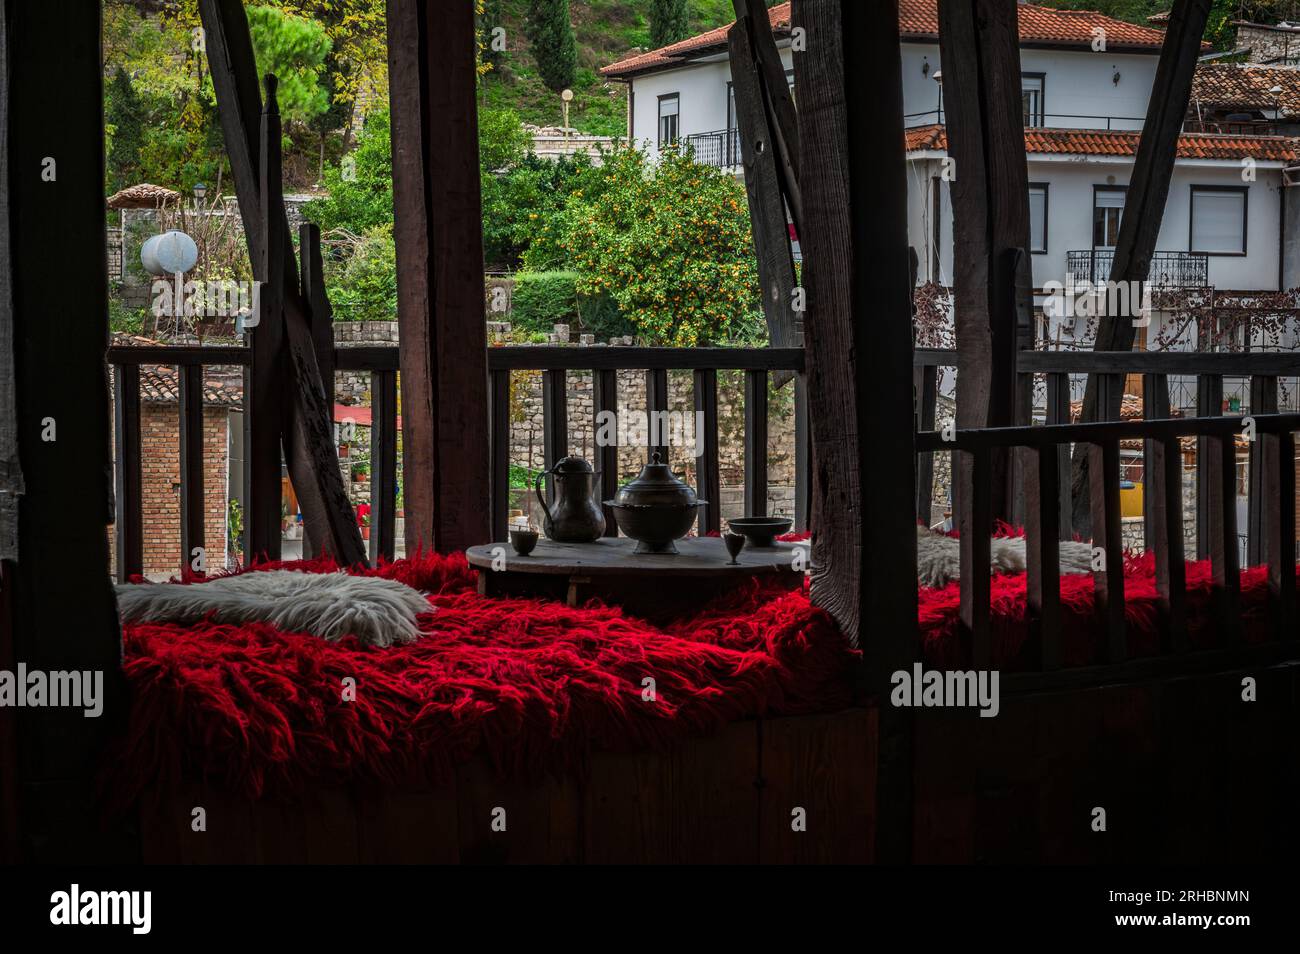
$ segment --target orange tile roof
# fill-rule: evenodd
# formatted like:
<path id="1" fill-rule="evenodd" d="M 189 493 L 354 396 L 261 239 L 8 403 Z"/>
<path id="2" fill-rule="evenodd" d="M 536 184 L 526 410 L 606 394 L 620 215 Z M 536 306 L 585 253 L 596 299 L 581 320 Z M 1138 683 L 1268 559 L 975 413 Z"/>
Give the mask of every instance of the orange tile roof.
<path id="1" fill-rule="evenodd" d="M 1021 42 L 1026 45 L 1088 46 L 1094 41 L 1093 29 L 1100 28 L 1106 31 L 1108 51 L 1158 51 L 1164 40 L 1163 30 L 1123 22 L 1096 12 L 1056 10 L 1029 4 L 1019 4 L 1018 11 Z M 650 52 L 634 54 L 603 68 L 600 72 L 607 77 L 624 78 L 650 71 L 684 65 L 696 56 L 725 51 L 730 24 Z M 899 0 L 899 33 L 904 40 L 938 40 L 937 0 Z M 773 29 L 780 34 L 789 33 L 791 3 L 782 3 L 768 10 Z"/>
<path id="2" fill-rule="evenodd" d="M 1236 160 L 1248 157 L 1263 161 L 1294 161 L 1300 158 L 1300 139 L 1283 137 L 1241 136 L 1197 133 L 1180 135 L 1177 156 L 1184 159 Z M 1042 128 L 1029 128 L 1025 133 L 1027 152 L 1037 154 L 1118 156 L 1135 156 L 1141 136 L 1137 131 L 1118 131 Z M 905 147 L 908 152 L 947 150 L 946 131 L 943 126 L 929 125 L 905 130 Z"/>
<path id="3" fill-rule="evenodd" d="M 1273 109 L 1276 105 L 1284 114 L 1292 116 L 1300 115 L 1300 70 L 1290 67 L 1255 64 L 1205 64 L 1197 67 L 1194 76 L 1191 100 L 1193 111 L 1198 103 L 1205 108 L 1234 109 Z M 1282 92 L 1275 94 L 1270 91 L 1275 87 L 1280 87 Z"/>

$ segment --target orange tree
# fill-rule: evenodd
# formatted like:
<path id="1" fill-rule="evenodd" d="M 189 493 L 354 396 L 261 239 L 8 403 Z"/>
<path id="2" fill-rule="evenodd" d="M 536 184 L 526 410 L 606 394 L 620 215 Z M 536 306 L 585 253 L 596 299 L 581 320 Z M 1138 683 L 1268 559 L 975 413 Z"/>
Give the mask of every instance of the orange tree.
<path id="1" fill-rule="evenodd" d="M 639 150 L 625 149 L 608 156 L 591 194 L 573 193 L 563 209 L 523 255 L 526 268 L 532 259 L 554 261 L 558 250 L 567 267 L 579 272 L 578 292 L 591 295 L 609 294 L 641 337 L 651 344 L 673 346 L 760 341 L 765 334 L 749 217 L 744 189 L 733 176 L 696 162 L 689 154 L 667 151 L 656 164 Z"/>

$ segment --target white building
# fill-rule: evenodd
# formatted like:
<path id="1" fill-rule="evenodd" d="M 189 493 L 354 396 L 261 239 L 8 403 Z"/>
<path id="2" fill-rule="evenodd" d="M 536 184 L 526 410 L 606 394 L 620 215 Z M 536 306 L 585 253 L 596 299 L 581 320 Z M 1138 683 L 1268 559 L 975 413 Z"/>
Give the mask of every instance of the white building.
<path id="1" fill-rule="evenodd" d="M 1164 35 L 1160 29 L 1126 23 L 1091 12 L 1058 11 L 1023 3 L 1018 7 L 1031 217 L 1031 249 L 1038 304 L 1047 283 L 1106 278 Z M 1300 285 L 1300 244 L 1291 238 L 1300 219 L 1287 169 L 1300 163 L 1300 140 L 1274 136 L 1194 133 L 1182 135 L 1150 280 L 1168 285 L 1215 289 L 1215 294 L 1285 290 Z M 627 57 L 601 72 L 629 85 L 628 136 L 653 152 L 671 143 L 690 145 L 700 160 L 737 171 L 739 146 L 726 46 L 726 27 L 660 49 Z M 945 174 L 946 145 L 936 0 L 900 0 L 900 25 L 909 191 L 909 238 L 920 259 L 919 281 L 950 285 L 952 256 L 951 206 Z M 768 11 L 792 83 L 789 3 Z M 1053 339 L 1072 338 L 1075 324 L 1049 321 L 1040 324 L 1040 334 Z"/>

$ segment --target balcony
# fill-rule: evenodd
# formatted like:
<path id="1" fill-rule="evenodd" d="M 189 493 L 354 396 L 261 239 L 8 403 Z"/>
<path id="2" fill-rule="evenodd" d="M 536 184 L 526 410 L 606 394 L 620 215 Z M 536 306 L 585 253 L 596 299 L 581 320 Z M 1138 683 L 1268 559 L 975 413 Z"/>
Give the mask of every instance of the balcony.
<path id="1" fill-rule="evenodd" d="M 696 161 L 719 168 L 729 168 L 740 165 L 742 159 L 738 127 L 689 135 L 686 139 L 686 145 L 693 151 Z"/>
<path id="2" fill-rule="evenodd" d="M 1201 253 L 1168 251 L 1154 253 L 1147 279 L 1156 288 L 1208 288 L 1208 255 Z M 1109 280 L 1114 257 L 1114 250 L 1104 249 L 1067 251 L 1067 273 L 1076 284 L 1086 281 L 1096 284 Z"/>

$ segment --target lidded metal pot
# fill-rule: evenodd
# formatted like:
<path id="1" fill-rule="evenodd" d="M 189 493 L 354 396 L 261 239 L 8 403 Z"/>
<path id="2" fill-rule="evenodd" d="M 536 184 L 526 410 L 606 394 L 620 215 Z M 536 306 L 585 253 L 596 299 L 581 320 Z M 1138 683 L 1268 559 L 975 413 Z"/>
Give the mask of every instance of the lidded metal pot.
<path id="1" fill-rule="evenodd" d="M 614 499 L 605 502 L 613 511 L 619 527 L 625 535 L 638 541 L 636 553 L 678 553 L 672 541 L 684 537 L 695 523 L 699 505 L 706 503 L 698 498 L 695 490 L 674 475 L 656 452 L 637 477 L 619 489 Z"/>

